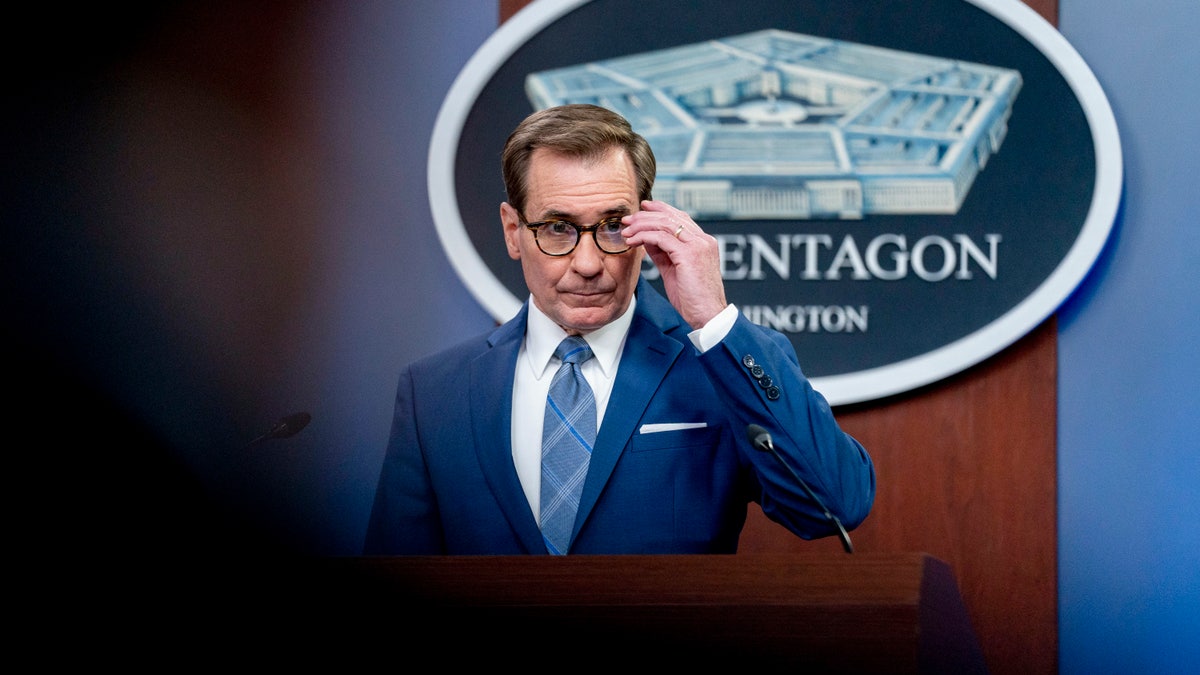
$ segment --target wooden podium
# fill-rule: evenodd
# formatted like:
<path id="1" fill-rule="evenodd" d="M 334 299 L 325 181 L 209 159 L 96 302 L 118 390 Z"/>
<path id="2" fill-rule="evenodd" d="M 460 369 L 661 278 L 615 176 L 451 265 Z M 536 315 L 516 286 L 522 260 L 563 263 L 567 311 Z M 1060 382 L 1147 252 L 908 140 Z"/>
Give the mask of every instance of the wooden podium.
<path id="1" fill-rule="evenodd" d="M 711 556 L 564 556 L 369 557 L 332 559 L 340 599 L 369 603 L 377 616 L 404 618 L 396 639 L 415 645 L 451 644 L 447 665 L 531 665 L 552 658 L 555 670 L 567 663 L 596 667 L 796 667 L 802 672 L 878 673 L 986 673 L 981 651 L 949 565 L 927 554 L 857 554 L 836 557 L 782 554 Z M 536 644 L 557 644 L 553 654 L 536 655 Z"/>

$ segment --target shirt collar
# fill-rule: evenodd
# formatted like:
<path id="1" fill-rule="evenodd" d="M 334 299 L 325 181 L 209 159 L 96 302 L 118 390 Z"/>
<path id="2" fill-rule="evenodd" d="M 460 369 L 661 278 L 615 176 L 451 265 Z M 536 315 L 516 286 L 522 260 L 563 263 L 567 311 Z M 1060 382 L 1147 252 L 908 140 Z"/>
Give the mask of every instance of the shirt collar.
<path id="1" fill-rule="evenodd" d="M 528 315 L 526 331 L 526 355 L 529 367 L 536 378 L 540 379 L 548 373 L 555 349 L 567 335 L 564 331 L 538 308 L 530 297 L 528 304 Z M 637 297 L 633 296 L 625 312 L 612 322 L 583 336 L 592 350 L 596 361 L 606 377 L 611 379 L 615 373 L 616 363 L 631 324 Z"/>

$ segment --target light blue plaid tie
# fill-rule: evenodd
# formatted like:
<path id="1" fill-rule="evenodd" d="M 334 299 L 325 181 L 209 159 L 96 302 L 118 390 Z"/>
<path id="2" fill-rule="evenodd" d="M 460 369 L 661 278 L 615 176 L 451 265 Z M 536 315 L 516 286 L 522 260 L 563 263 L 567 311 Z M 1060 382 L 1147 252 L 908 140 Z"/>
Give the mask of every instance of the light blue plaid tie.
<path id="1" fill-rule="evenodd" d="M 594 356 L 583 337 L 571 336 L 561 342 L 554 354 L 563 361 L 551 382 L 545 412 L 543 432 L 540 521 L 544 540 L 550 554 L 561 555 L 567 552 L 584 481 L 597 430 L 595 398 L 592 391 L 582 374 L 580 364 Z"/>

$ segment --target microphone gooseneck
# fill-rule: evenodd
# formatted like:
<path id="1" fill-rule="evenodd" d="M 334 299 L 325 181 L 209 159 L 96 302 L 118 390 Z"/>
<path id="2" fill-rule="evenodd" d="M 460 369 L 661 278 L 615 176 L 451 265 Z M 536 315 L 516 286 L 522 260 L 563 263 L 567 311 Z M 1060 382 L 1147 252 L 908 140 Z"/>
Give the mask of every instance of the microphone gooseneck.
<path id="1" fill-rule="evenodd" d="M 778 452 L 775 447 L 770 433 L 760 426 L 755 424 L 750 424 L 747 428 L 747 437 L 754 448 L 773 455 L 778 462 L 783 465 L 803 489 L 807 495 L 822 511 L 824 516 L 836 526 L 844 549 L 848 553 L 853 553 L 853 547 L 848 533 L 839 519 L 832 513 L 799 475 L 783 458 Z"/>

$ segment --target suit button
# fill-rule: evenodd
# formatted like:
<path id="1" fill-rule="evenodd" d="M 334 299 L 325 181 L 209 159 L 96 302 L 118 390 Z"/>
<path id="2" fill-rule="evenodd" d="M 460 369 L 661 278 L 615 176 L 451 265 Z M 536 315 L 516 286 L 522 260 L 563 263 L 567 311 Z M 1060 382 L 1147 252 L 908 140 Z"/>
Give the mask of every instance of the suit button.
<path id="1" fill-rule="evenodd" d="M 751 375 L 757 379 L 764 377 L 765 371 L 760 365 L 755 365 L 750 368 Z"/>
<path id="2" fill-rule="evenodd" d="M 780 389 L 775 386 L 771 386 L 766 389 L 766 397 L 770 400 L 774 401 L 780 398 Z"/>
<path id="3" fill-rule="evenodd" d="M 741 359 L 744 366 L 748 368 L 754 366 L 756 362 L 752 355 L 746 354 Z"/>
<path id="4" fill-rule="evenodd" d="M 758 378 L 759 385 L 763 387 L 764 389 L 768 389 L 772 387 L 773 381 L 771 377 L 766 375 L 761 376 L 763 377 Z"/>

